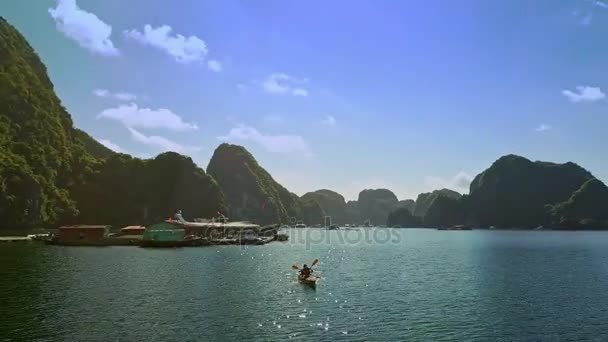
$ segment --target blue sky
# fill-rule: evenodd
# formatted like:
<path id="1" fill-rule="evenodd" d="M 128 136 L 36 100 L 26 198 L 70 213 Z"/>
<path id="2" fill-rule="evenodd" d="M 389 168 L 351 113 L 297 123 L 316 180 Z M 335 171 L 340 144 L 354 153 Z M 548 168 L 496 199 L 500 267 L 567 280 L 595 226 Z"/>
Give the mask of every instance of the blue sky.
<path id="1" fill-rule="evenodd" d="M 0 13 L 24 34 L 47 66 L 56 90 L 77 125 L 111 148 L 146 158 L 170 149 L 189 155 L 204 169 L 216 146 L 224 141 L 245 145 L 275 178 L 298 195 L 321 188 L 333 189 L 353 200 L 363 188 L 389 187 L 400 199 L 414 198 L 418 193 L 444 187 L 466 192 L 469 180 L 503 154 L 514 153 L 536 160 L 579 163 L 605 182 L 608 178 L 607 139 L 608 117 L 608 49 L 603 46 L 608 28 L 608 3 L 582 0 L 447 1 L 439 0 L 409 1 L 277 1 L 111 0 L 44 0 L 0 2 Z"/>

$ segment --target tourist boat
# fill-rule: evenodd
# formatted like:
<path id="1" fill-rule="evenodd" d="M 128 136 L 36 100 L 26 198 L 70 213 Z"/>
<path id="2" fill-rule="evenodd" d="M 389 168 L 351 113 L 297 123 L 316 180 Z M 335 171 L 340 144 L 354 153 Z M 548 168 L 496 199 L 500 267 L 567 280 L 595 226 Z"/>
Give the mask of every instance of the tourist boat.
<path id="1" fill-rule="evenodd" d="M 331 230 L 337 230 L 341 228 L 337 225 L 331 225 L 326 229 Z"/>
<path id="2" fill-rule="evenodd" d="M 306 228 L 307 226 L 303 223 L 299 223 L 295 225 L 295 228 Z"/>
<path id="3" fill-rule="evenodd" d="M 49 233 L 44 233 L 40 234 L 31 234 L 27 235 L 27 238 L 37 241 L 46 241 L 51 239 L 52 237 L 53 236 Z"/>

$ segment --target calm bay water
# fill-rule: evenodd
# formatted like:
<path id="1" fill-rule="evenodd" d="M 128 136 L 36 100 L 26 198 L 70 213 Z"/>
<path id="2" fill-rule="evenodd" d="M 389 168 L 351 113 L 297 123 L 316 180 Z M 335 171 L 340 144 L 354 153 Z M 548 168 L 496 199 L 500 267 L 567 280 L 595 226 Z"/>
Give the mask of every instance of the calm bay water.
<path id="1" fill-rule="evenodd" d="M 32 243 L 0 244 L 0 339 L 11 340 L 113 341 L 232 340 L 377 340 L 440 341 L 444 340 L 551 341 L 608 340 L 608 232 L 475 231 L 395 230 L 354 230 L 344 239 L 345 232 L 311 231 L 314 236 L 300 239 L 292 234 L 292 241 L 244 248 L 236 246 L 172 249 L 167 250 L 126 247 L 57 247 Z M 323 280 L 315 290 L 297 282 L 291 264 L 311 263 L 316 257 L 322 261 L 317 269 Z M 362 232 L 376 234 L 376 242 L 369 243 L 360 239 Z M 386 233 L 391 237 L 388 242 L 381 235 Z"/>

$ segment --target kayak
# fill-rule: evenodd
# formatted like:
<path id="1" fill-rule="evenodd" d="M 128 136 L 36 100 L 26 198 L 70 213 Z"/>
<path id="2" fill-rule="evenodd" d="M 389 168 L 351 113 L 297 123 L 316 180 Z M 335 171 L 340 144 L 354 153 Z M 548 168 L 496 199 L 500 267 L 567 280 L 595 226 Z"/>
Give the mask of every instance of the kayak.
<path id="1" fill-rule="evenodd" d="M 298 278 L 300 282 L 311 286 L 315 286 L 319 279 L 318 277 L 310 276 L 306 278 L 299 276 Z"/>

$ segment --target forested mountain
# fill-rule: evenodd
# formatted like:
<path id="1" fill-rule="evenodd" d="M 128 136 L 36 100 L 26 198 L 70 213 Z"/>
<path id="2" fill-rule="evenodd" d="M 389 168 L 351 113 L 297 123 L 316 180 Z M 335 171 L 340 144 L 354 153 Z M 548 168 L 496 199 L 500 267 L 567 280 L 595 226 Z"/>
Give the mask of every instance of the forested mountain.
<path id="1" fill-rule="evenodd" d="M 508 155 L 500 158 L 487 169 L 475 177 L 470 186 L 470 194 L 467 199 L 466 205 L 468 209 L 469 221 L 480 226 L 513 227 L 532 227 L 540 225 L 547 225 L 551 223 L 551 216 L 546 207 L 552 205 L 566 201 L 586 182 L 595 177 L 583 168 L 573 163 L 558 164 L 538 161 L 533 162 L 523 157 L 514 155 Z"/>
<path id="2" fill-rule="evenodd" d="M 83 132 L 74 128 L 71 118 L 61 104 L 47 75 L 45 66 L 21 34 L 3 19 L 0 19 L 0 228 L 27 228 L 43 226 L 55 226 L 63 223 L 138 224 L 166 218 L 179 208 L 192 217 L 207 217 L 225 209 L 223 196 L 215 181 L 193 163 L 190 158 L 173 153 L 166 153 L 148 161 L 114 153 Z"/>
<path id="3" fill-rule="evenodd" d="M 353 221 L 348 215 L 346 211 L 346 203 L 343 196 L 333 191 L 325 189 L 307 193 L 302 196 L 302 199 L 308 199 L 316 201 L 324 211 L 325 215 L 331 216 L 332 222 L 334 224 L 349 224 Z"/>
<path id="4" fill-rule="evenodd" d="M 310 224 L 322 224 L 324 215 L 331 215 L 335 224 L 362 223 L 368 220 L 377 225 L 389 224 L 411 226 L 421 221 L 428 226 L 439 226 L 465 223 L 479 227 L 530 228 L 541 225 L 565 228 L 608 228 L 608 188 L 585 169 L 573 163 L 559 164 L 529 160 L 515 155 L 502 156 L 471 182 L 469 195 L 463 196 L 454 191 L 446 189 L 420 194 L 414 204 L 411 200 L 399 202 L 394 193 L 386 189 L 362 190 L 357 201 L 346 202 L 340 194 L 329 190 L 310 192 L 300 198 L 275 181 L 244 147 L 226 144 L 219 145 L 209 163 L 207 172 L 195 165 L 191 158 L 171 152 L 161 154 L 152 159 L 144 160 L 111 151 L 84 132 L 74 128 L 70 114 L 65 110 L 55 92 L 44 65 L 24 37 L 0 17 L 0 228 L 25 228 L 56 225 L 64 223 L 141 224 L 164 219 L 180 208 L 188 218 L 213 216 L 226 212 L 231 219 L 245 219 L 260 223 L 288 223 L 293 219 Z"/>
<path id="5" fill-rule="evenodd" d="M 260 166 L 253 156 L 241 145 L 221 144 L 215 151 L 209 163 L 207 171 L 217 181 L 223 192 L 227 201 L 228 209 L 231 219 L 248 220 L 261 223 L 289 223 L 292 219 L 301 220 L 308 224 L 321 224 L 324 214 L 318 203 L 310 198 L 303 200 L 296 195 L 290 192 L 272 178 L 268 172 Z"/>
<path id="6" fill-rule="evenodd" d="M 358 203 L 360 218 L 364 221 L 370 220 L 373 225 L 384 225 L 386 224 L 389 213 L 394 209 L 398 202 L 396 195 L 391 191 L 387 189 L 367 189 L 359 192 Z"/>
<path id="7" fill-rule="evenodd" d="M 608 187 L 596 178 L 587 181 L 576 191 L 570 197 L 567 201 L 548 207 L 553 219 L 553 225 L 562 228 L 608 228 Z"/>
<path id="8" fill-rule="evenodd" d="M 455 191 L 448 189 L 442 189 L 436 190 L 428 193 L 422 193 L 418 195 L 414 209 L 413 214 L 419 217 L 425 217 L 427 211 L 430 207 L 434 200 L 441 195 L 447 197 L 456 199 L 460 199 L 461 194 Z"/>
<path id="9" fill-rule="evenodd" d="M 54 92 L 53 85 L 46 74 L 46 68 L 29 44 L 4 18 L 0 18 L 0 226 L 16 228 L 51 223 L 78 216 L 77 206 L 67 189 L 80 181 L 92 161 L 84 146 L 76 137 L 71 118 Z"/>

